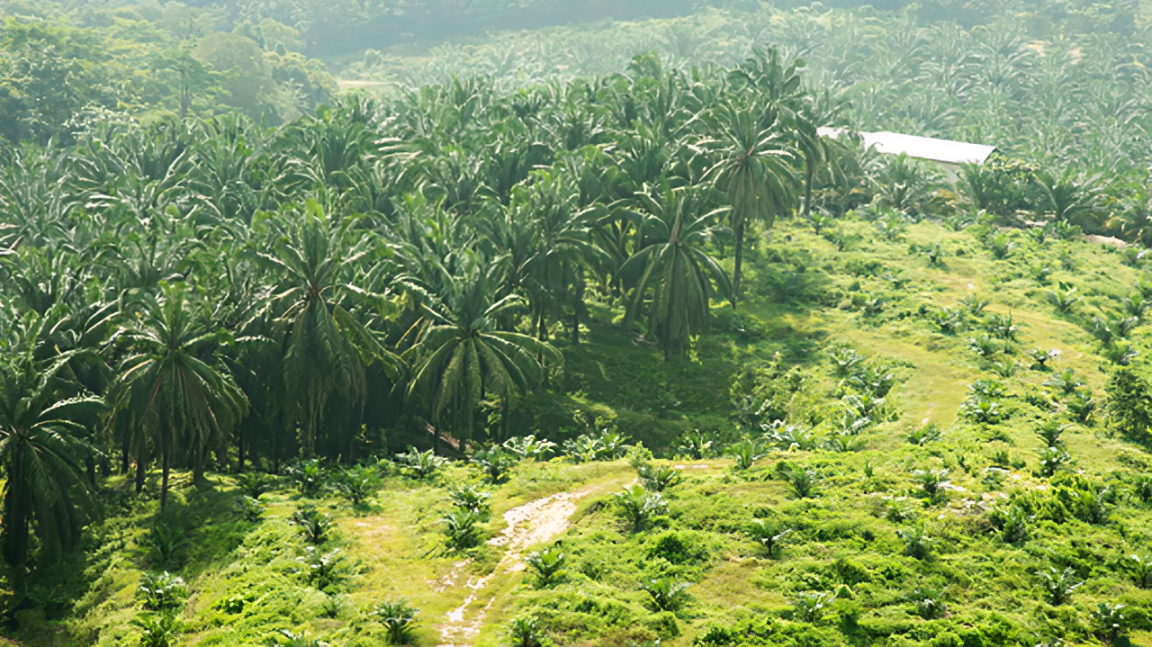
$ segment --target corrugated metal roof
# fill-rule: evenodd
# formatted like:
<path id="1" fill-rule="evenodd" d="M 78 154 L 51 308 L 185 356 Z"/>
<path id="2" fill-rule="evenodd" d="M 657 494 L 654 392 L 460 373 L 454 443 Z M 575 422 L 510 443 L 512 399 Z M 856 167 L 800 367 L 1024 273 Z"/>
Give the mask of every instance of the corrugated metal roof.
<path id="1" fill-rule="evenodd" d="M 865 148 L 875 148 L 878 152 L 897 155 L 903 153 L 911 157 L 949 164 L 974 163 L 983 163 L 996 150 L 995 146 L 977 144 L 916 136 L 890 132 L 860 132 Z M 844 132 L 842 129 L 820 128 L 818 134 L 835 138 Z"/>

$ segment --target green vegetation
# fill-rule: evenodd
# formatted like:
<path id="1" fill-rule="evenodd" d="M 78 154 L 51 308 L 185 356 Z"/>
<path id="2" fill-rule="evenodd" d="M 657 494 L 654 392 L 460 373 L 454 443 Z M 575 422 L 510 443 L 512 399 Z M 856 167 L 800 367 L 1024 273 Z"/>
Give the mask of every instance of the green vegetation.
<path id="1" fill-rule="evenodd" d="M 661 19 L 482 36 L 446 23 L 443 36 L 469 35 L 468 44 L 402 43 L 331 68 L 390 84 L 378 96 L 342 95 L 315 59 L 320 35 L 347 28 L 349 49 L 373 25 L 413 29 L 444 3 L 329 1 L 208 5 L 1 3 L 0 58 L 0 162 L 0 609 L 4 636 L 29 647 L 64 645 L 566 645 L 1031 647 L 1152 644 L 1152 401 L 1147 312 L 1152 283 L 1143 246 L 1149 239 L 1147 31 L 1128 5 L 909 6 L 898 10 L 790 8 L 743 2 L 659 6 Z M 861 149 L 854 136 L 822 137 L 820 127 L 893 130 L 997 143 L 1000 155 L 956 170 Z M 594 18 L 613 9 L 593 1 L 453 4 L 452 18 L 551 26 L 576 9 Z"/>

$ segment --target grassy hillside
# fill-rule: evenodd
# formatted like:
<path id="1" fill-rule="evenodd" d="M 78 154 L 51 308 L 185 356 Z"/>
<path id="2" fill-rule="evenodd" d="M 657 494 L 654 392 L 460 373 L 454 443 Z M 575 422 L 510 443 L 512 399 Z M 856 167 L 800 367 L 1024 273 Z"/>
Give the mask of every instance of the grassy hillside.
<path id="1" fill-rule="evenodd" d="M 1147 560 L 1152 544 L 1152 488 L 1144 437 L 1126 437 L 1107 418 L 1106 384 L 1125 348 L 1139 352 L 1129 368 L 1140 375 L 1148 349 L 1147 327 L 1118 332 L 1108 327 L 1127 306 L 1137 314 L 1146 275 L 1136 254 L 1080 239 L 1074 232 L 1000 232 L 985 225 L 923 221 L 905 226 L 856 215 L 816 233 L 808 222 L 788 221 L 761 235 L 750 257 L 748 305 L 715 310 L 717 330 L 685 358 L 664 363 L 659 351 L 619 325 L 597 324 L 579 347 L 565 346 L 564 387 L 598 427 L 623 432 L 657 452 L 629 449 L 627 458 L 578 463 L 569 457 L 522 461 L 503 483 L 493 483 L 477 465 L 455 463 L 415 479 L 411 469 L 384 460 L 373 496 L 356 505 L 328 489 L 306 497 L 290 477 L 275 477 L 262 495 L 249 480 L 217 475 L 200 490 L 178 476 L 172 510 L 158 520 L 156 503 L 129 498 L 90 534 L 83 557 L 64 564 L 39 589 L 47 610 L 19 612 L 15 639 L 25 646 L 138 644 L 142 573 L 170 570 L 188 585 L 174 645 L 309 644 L 304 637 L 347 646 L 384 644 L 385 628 L 376 605 L 401 598 L 420 611 L 407 643 L 436 646 L 446 629 L 455 644 L 776 645 L 1152 645 L 1152 579 L 1130 556 Z M 450 549 L 441 517 L 453 511 L 452 493 L 467 483 L 492 494 L 476 547 Z M 661 497 L 635 490 L 642 513 L 630 522 L 618 493 L 636 482 L 637 468 L 648 475 L 670 467 L 680 478 Z M 313 558 L 291 516 L 309 505 L 335 521 Z M 553 546 L 563 555 L 561 572 L 545 583 L 515 555 Z M 537 433 L 562 441 L 582 431 L 541 427 Z M 1048 421 L 1069 426 L 1057 440 L 1039 435 Z M 682 444 L 694 431 L 712 446 L 699 453 Z M 600 303 L 598 321 L 611 318 L 616 304 Z M 243 503 L 243 491 L 260 495 L 258 507 Z M 521 507 L 559 493 L 570 493 L 530 508 Z M 1053 357 L 1038 364 L 1033 348 Z"/>

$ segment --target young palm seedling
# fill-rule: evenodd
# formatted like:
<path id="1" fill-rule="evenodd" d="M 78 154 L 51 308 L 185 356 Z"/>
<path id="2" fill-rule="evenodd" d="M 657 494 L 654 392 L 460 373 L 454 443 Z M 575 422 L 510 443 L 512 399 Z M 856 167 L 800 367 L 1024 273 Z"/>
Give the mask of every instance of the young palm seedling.
<path id="1" fill-rule="evenodd" d="M 525 562 L 537 573 L 537 588 L 546 587 L 563 577 L 567 556 L 557 545 L 553 547 L 531 553 L 525 558 Z"/>
<path id="2" fill-rule="evenodd" d="M 784 541 L 794 531 L 789 528 L 783 528 L 781 524 L 767 519 L 755 519 L 749 525 L 747 531 L 750 537 L 763 547 L 769 558 L 775 558 L 779 553 Z"/>
<path id="3" fill-rule="evenodd" d="M 411 635 L 416 626 L 419 610 L 409 605 L 405 598 L 381 602 L 371 614 L 385 627 L 385 636 L 388 643 L 392 645 L 403 645 L 411 642 Z"/>

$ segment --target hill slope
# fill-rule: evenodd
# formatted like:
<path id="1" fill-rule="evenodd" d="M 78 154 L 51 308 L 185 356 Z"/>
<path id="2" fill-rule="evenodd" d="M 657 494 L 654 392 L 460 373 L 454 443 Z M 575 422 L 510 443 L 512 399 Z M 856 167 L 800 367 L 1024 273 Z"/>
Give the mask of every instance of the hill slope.
<path id="1" fill-rule="evenodd" d="M 491 484 L 477 465 L 451 464 L 423 480 L 385 461 L 383 483 L 368 500 L 355 506 L 329 492 L 306 498 L 283 477 L 261 496 L 262 515 L 237 507 L 244 481 L 218 474 L 200 491 L 178 478 L 174 511 L 158 522 L 155 503 L 126 503 L 91 533 L 87 559 L 60 566 L 55 590 L 44 584 L 49 612 L 22 612 L 15 639 L 28 646 L 137 644 L 141 573 L 173 569 L 189 588 L 174 645 L 263 645 L 292 633 L 346 646 L 383 644 L 385 630 L 375 606 L 401 597 L 420 610 L 412 644 L 578 644 L 937 645 L 1094 645 L 1113 640 L 1110 621 L 1134 644 L 1152 644 L 1152 583 L 1130 555 L 1146 560 L 1152 540 L 1152 495 L 1145 435 L 1124 436 L 1104 413 L 1123 404 L 1104 393 L 1112 374 L 1143 374 L 1148 328 L 1123 317 L 1141 314 L 1146 274 L 1135 254 L 1095 243 L 951 221 L 880 227 L 858 213 L 818 234 L 806 223 L 787 221 L 762 235 L 749 256 L 748 305 L 715 309 L 716 329 L 686 358 L 664 363 L 658 351 L 610 319 L 620 313 L 615 303 L 594 304 L 596 321 L 585 344 L 565 350 L 564 396 L 542 394 L 531 404 L 542 421 L 556 401 L 588 411 L 587 429 L 540 428 L 537 433 L 561 441 L 602 427 L 626 433 L 666 459 L 631 449 L 628 460 L 526 460 L 513 469 L 506 483 Z M 473 548 L 449 549 L 441 518 L 453 510 L 452 493 L 466 483 L 491 493 L 490 513 Z M 617 494 L 636 480 L 637 468 L 670 467 L 680 477 L 661 496 L 633 490 L 634 518 Z M 313 556 L 290 516 L 309 505 L 333 517 L 335 525 Z M 517 556 L 555 544 L 564 555 L 562 572 L 545 584 Z M 1129 349 L 1140 353 L 1127 369 L 1113 362 Z M 710 448 L 685 444 L 694 429 Z M 178 536 L 155 540 L 159 522 Z"/>

